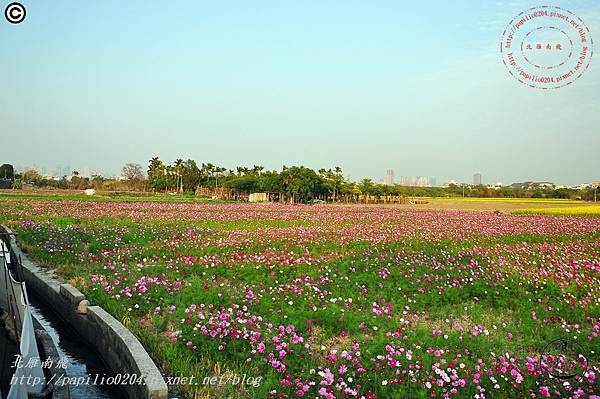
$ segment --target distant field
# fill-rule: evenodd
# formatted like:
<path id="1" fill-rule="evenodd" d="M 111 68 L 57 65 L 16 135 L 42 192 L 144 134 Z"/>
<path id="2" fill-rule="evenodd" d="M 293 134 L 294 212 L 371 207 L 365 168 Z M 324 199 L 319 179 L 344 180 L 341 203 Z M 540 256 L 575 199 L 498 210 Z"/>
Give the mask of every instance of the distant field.
<path id="1" fill-rule="evenodd" d="M 168 202 L 177 203 L 217 203 L 222 201 L 212 200 L 204 196 L 196 196 L 190 193 L 177 194 L 142 192 L 109 192 L 99 191 L 95 194 L 90 196 L 84 194 L 82 190 L 0 190 L 0 198 L 4 196 L 9 198 L 20 199 L 55 200 L 59 201 L 66 200 L 83 201 L 106 202 L 155 202 L 164 203 Z"/>
<path id="2" fill-rule="evenodd" d="M 592 203 L 588 203 L 581 201 L 557 199 L 514 198 L 423 198 L 429 203 L 416 205 L 408 204 L 396 205 L 403 208 L 422 209 L 449 210 L 482 211 L 490 211 L 513 212 L 532 208 L 537 209 L 551 208 L 556 209 L 576 207 L 585 208 L 595 205 Z"/>
<path id="3" fill-rule="evenodd" d="M 517 203 L 528 203 L 541 204 L 539 203 L 548 204 L 582 204 L 582 201 L 574 200 L 561 199 L 543 198 L 472 198 L 450 197 L 435 197 L 430 200 L 439 201 L 448 201 L 471 202 L 494 202 Z"/>
<path id="4" fill-rule="evenodd" d="M 13 198 L 49 200 L 67 200 L 109 202 L 165 202 L 188 203 L 214 203 L 223 201 L 216 201 L 204 196 L 196 196 L 190 193 L 177 194 L 142 192 L 115 192 L 99 191 L 92 196 L 85 195 L 82 190 L 35 189 L 31 190 L 10 190 L 0 189 L 0 197 L 5 196 Z M 417 197 L 421 200 L 429 201 L 428 203 L 415 205 L 409 204 L 400 204 L 410 208 L 451 209 L 490 210 L 513 210 L 522 207 L 526 208 L 533 207 L 569 207 L 576 206 L 587 207 L 595 204 L 576 200 L 533 198 L 473 198 L 451 197 Z"/>
<path id="5" fill-rule="evenodd" d="M 562 207 L 536 208 L 520 209 L 513 212 L 516 214 L 547 214 L 556 215 L 579 216 L 600 216 L 600 205 L 593 206 L 584 206 Z"/>

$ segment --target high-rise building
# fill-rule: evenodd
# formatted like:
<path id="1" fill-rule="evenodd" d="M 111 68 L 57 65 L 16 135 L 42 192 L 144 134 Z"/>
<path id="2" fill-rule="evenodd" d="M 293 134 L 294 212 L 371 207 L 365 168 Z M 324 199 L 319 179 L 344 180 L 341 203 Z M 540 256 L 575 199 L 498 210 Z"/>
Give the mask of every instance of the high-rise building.
<path id="1" fill-rule="evenodd" d="M 384 184 L 389 185 L 394 185 L 394 172 L 392 169 L 388 169 L 386 172 L 384 180 Z"/>
<path id="2" fill-rule="evenodd" d="M 482 175 L 479 173 L 475 173 L 473 176 L 473 185 L 481 185 L 482 183 Z"/>
<path id="3" fill-rule="evenodd" d="M 414 184 L 413 178 L 409 176 L 403 176 L 402 175 L 400 184 L 403 186 L 413 186 Z"/>
<path id="4" fill-rule="evenodd" d="M 427 187 L 429 184 L 428 177 L 424 176 L 417 176 L 416 179 L 416 186 L 421 187 Z"/>
<path id="5" fill-rule="evenodd" d="M 401 176 L 399 184 L 403 186 L 408 186 L 427 187 L 436 186 L 436 178 L 432 178 L 425 176 Z"/>

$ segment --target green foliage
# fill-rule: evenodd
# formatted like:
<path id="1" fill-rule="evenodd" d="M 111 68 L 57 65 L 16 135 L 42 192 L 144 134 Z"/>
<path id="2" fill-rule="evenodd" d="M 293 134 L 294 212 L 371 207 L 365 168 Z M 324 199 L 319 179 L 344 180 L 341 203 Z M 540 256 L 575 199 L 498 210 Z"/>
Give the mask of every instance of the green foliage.
<path id="1" fill-rule="evenodd" d="M 324 191 L 323 182 L 319 175 L 312 169 L 301 166 L 294 166 L 286 169 L 279 175 L 280 184 L 284 193 L 294 198 L 298 198 L 302 200 L 308 199 Z"/>
<path id="2" fill-rule="evenodd" d="M 0 178 L 1 180 L 5 180 L 14 181 L 15 176 L 14 175 L 14 169 L 12 165 L 10 164 L 2 164 L 0 167 Z"/>
<path id="3" fill-rule="evenodd" d="M 150 190 L 155 192 L 184 193 L 194 193 L 199 188 L 217 190 L 225 188 L 237 192 L 233 197 L 241 198 L 252 192 L 262 192 L 280 194 L 282 200 L 301 202 L 318 199 L 330 202 L 357 202 L 390 196 L 403 197 L 468 198 L 501 198 L 593 200 L 598 197 L 597 187 L 593 186 L 584 189 L 562 188 L 554 188 L 534 184 L 493 188 L 482 185 L 451 184 L 447 187 L 423 187 L 381 184 L 369 179 L 353 182 L 346 180 L 340 167 L 316 170 L 303 166 L 283 166 L 282 171 L 266 170 L 263 166 L 255 165 L 251 167 L 240 165 L 233 170 L 210 163 L 203 163 L 199 166 L 194 159 L 177 159 L 171 164 L 164 163 L 159 157 L 154 157 L 149 160 L 146 181 L 138 164 L 126 164 L 123 170 L 127 181 L 122 182 L 118 179 L 108 179 L 101 176 L 83 177 L 75 173 L 69 179 L 65 176 L 58 180 L 46 179 L 32 169 L 15 175 L 11 165 L 5 164 L 0 167 L 0 182 L 9 179 L 11 184 L 0 185 L 4 188 L 20 187 L 25 184 L 41 187 L 51 187 L 69 189 L 83 189 L 92 188 L 109 191 L 124 190 Z M 202 195 L 212 196 L 209 190 Z"/>

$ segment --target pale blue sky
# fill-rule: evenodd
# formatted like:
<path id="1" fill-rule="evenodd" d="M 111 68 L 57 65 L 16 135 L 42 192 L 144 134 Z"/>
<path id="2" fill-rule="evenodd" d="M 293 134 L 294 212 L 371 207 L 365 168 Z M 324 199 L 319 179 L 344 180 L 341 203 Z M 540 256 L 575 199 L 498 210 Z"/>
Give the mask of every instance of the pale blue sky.
<path id="1" fill-rule="evenodd" d="M 180 157 L 221 164 L 232 169 L 241 164 L 261 164 L 270 169 L 297 163 L 316 168 L 340 165 L 352 179 L 367 177 L 382 179 L 386 169 L 394 169 L 396 175 L 436 176 L 438 183 L 450 179 L 470 181 L 474 172 L 482 172 L 484 183 L 545 180 L 571 184 L 600 179 L 600 72 L 598 55 L 582 78 L 566 88 L 546 92 L 525 87 L 509 75 L 498 52 L 503 29 L 516 14 L 539 3 L 523 1 L 300 1 L 21 1 L 27 8 L 27 20 L 16 26 L 0 20 L 0 161 L 22 166 L 35 165 L 53 171 L 58 164 L 116 174 L 125 162 L 139 162 L 145 167 L 149 158 L 156 155 L 169 162 Z M 553 1 L 580 16 L 600 41 L 600 4 L 596 1 Z M 2 10 L 11 0 L 0 0 Z"/>

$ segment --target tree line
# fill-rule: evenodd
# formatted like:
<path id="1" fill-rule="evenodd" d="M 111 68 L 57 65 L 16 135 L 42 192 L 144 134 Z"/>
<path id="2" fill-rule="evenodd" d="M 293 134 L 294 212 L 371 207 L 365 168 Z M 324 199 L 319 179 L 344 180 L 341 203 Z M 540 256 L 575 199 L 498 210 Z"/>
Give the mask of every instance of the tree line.
<path id="1" fill-rule="evenodd" d="M 192 159 L 177 159 L 171 164 L 163 162 L 159 157 L 154 157 L 149 160 L 146 171 L 140 164 L 130 163 L 124 165 L 121 178 L 106 178 L 100 175 L 84 177 L 74 170 L 71 176 L 63 176 L 59 179 L 46 178 L 32 168 L 18 174 L 10 164 L 0 165 L 0 188 L 18 188 L 28 185 L 36 187 L 51 187 L 63 189 L 84 189 L 91 188 L 110 191 L 149 191 L 160 192 L 193 193 L 201 189 L 210 192 L 229 190 L 235 191 L 242 198 L 249 193 L 258 192 L 272 193 L 283 195 L 295 202 L 305 202 L 316 199 L 331 202 L 351 202 L 358 201 L 360 197 L 368 196 L 376 200 L 387 197 L 485 197 L 581 199 L 586 200 L 594 200 L 594 188 L 580 190 L 569 188 L 518 188 L 508 186 L 496 189 L 481 185 L 458 185 L 452 184 L 447 187 L 421 187 L 380 184 L 368 178 L 355 182 L 346 179 L 340 166 L 315 170 L 304 166 L 283 166 L 282 171 L 266 170 L 262 165 L 241 166 L 231 169 L 209 163 L 198 164 Z"/>
<path id="2" fill-rule="evenodd" d="M 422 187 L 381 184 L 367 178 L 357 182 L 347 181 L 340 166 L 315 170 L 302 166 L 283 166 L 281 171 L 267 170 L 261 165 L 239 166 L 234 170 L 204 162 L 199 167 L 193 159 L 178 159 L 171 165 L 165 163 L 157 157 L 150 159 L 147 174 L 148 187 L 156 191 L 194 192 L 198 187 L 213 189 L 223 188 L 245 193 L 260 192 L 284 194 L 289 198 L 300 201 L 316 199 L 332 202 L 355 200 L 362 196 L 367 195 L 376 199 L 391 196 L 416 197 L 485 197 L 578 199 L 594 200 L 594 188 L 581 190 L 569 188 L 535 188 L 527 189 L 508 186 L 496 189 L 481 185 L 462 185 L 452 184 L 447 187 Z M 136 173 L 141 174 L 141 166 Z"/>

